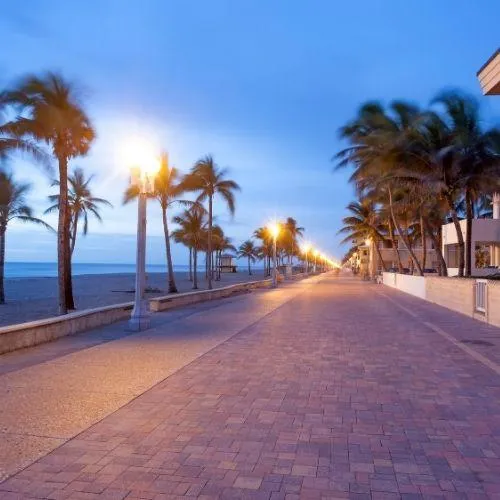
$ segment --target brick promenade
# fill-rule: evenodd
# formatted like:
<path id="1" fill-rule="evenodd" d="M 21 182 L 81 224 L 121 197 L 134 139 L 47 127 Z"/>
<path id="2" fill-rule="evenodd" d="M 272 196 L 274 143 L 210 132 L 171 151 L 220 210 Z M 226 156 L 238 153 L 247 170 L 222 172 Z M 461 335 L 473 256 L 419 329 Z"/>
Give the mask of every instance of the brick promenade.
<path id="1" fill-rule="evenodd" d="M 401 498 L 500 499 L 500 376 L 423 323 L 420 315 L 412 316 L 396 304 L 422 312 L 429 307 L 433 322 L 449 334 L 467 340 L 490 335 L 489 351 L 494 354 L 500 347 L 499 331 L 461 316 L 380 286 L 344 279 L 326 278 L 194 361 L 114 413 L 0 485 L 0 498 L 115 498 L 119 499 L 196 497 L 200 498 L 323 499 L 386 499 Z"/>

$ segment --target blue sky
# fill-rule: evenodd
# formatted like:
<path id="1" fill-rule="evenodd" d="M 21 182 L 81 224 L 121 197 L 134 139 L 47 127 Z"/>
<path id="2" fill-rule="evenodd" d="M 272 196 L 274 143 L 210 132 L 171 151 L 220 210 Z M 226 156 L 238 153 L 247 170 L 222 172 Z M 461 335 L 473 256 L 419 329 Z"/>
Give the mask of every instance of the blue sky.
<path id="1" fill-rule="evenodd" d="M 354 2 L 327 0 L 129 0 L 35 0 L 1 7 L 0 27 L 4 42 L 0 57 L 0 86 L 8 86 L 24 73 L 55 69 L 80 83 L 99 136 L 88 158 L 75 159 L 72 164 L 96 175 L 94 194 L 108 198 L 116 208 L 103 210 L 104 223 L 91 222 L 90 235 L 77 241 L 75 262 L 134 262 L 136 207 L 120 205 L 129 175 L 119 152 L 132 135 L 148 136 L 170 154 L 171 162 L 184 172 L 201 156 L 210 152 L 221 166 L 229 166 L 231 175 L 242 187 L 235 218 L 231 221 L 220 202 L 216 206 L 220 223 L 237 244 L 250 236 L 254 229 L 273 217 L 294 216 L 306 229 L 307 238 L 327 253 L 340 257 L 343 251 L 336 234 L 347 203 L 353 195 L 347 172 L 333 173 L 330 158 L 341 147 L 336 130 L 354 115 L 364 100 L 403 98 L 424 105 L 443 87 L 458 87 L 480 95 L 475 73 L 498 45 L 499 2 L 494 0 L 370 0 Z M 55 261 L 55 237 L 34 227 L 12 225 L 7 236 L 7 260 Z M 35 166 L 16 157 L 9 166 L 19 178 L 34 183 L 30 200 L 39 215 L 47 205 L 46 197 L 51 191 L 48 177 Z M 156 205 L 149 206 L 149 263 L 163 263 L 164 257 L 160 211 Z M 483 98 L 486 126 L 500 118 L 500 100 Z M 185 264 L 188 258 L 183 248 L 174 248 L 175 262 Z"/>

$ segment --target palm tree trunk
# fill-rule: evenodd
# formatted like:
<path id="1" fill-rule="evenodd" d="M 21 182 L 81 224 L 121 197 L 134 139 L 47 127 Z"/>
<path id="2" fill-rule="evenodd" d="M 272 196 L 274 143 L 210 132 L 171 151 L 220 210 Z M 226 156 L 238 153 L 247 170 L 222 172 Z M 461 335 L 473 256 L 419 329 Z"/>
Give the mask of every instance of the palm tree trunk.
<path id="1" fill-rule="evenodd" d="M 168 272 L 168 293 L 177 293 L 178 291 L 176 286 L 174 273 L 171 253 L 170 238 L 169 233 L 167 212 L 167 208 L 165 205 L 162 209 L 162 215 L 164 234 L 166 249 L 166 253 Z"/>
<path id="2" fill-rule="evenodd" d="M 59 203 L 58 226 L 58 244 L 57 248 L 58 264 L 58 302 L 59 314 L 66 314 L 69 306 L 68 301 L 69 297 L 67 293 L 68 281 L 68 275 L 67 256 L 69 248 L 68 242 L 69 232 L 67 225 L 68 217 L 68 189 L 67 166 L 67 160 L 63 157 L 59 157 Z"/>
<path id="3" fill-rule="evenodd" d="M 208 224 L 209 222 L 208 233 L 208 252 L 209 256 L 208 277 L 208 290 L 212 289 L 212 269 L 211 265 L 212 247 L 212 229 L 213 219 L 212 221 L 213 215 L 213 197 L 214 196 L 210 195 L 208 200 L 209 204 L 209 217 Z"/>
<path id="4" fill-rule="evenodd" d="M 420 229 L 421 233 L 422 251 L 422 267 L 425 273 L 426 266 L 427 252 L 426 232 L 425 228 L 424 219 L 422 215 L 420 215 Z"/>
<path id="5" fill-rule="evenodd" d="M 395 259 L 397 263 L 399 273 L 403 274 L 403 267 L 400 254 L 399 255 L 399 250 L 398 248 L 394 230 L 394 225 L 390 216 L 389 218 L 389 231 Z"/>
<path id="6" fill-rule="evenodd" d="M 192 266 L 192 247 L 189 247 L 189 281 L 193 281 Z"/>
<path id="7" fill-rule="evenodd" d="M 388 191 L 389 193 L 389 201 L 390 211 L 393 221 L 395 227 L 405 247 L 409 253 L 411 258 L 418 270 L 420 276 L 423 276 L 423 271 L 419 263 L 404 234 L 396 218 L 394 213 L 394 209 L 392 201 L 392 193 L 390 187 Z"/>
<path id="8" fill-rule="evenodd" d="M 6 227 L 2 227 L 0 230 L 0 304 L 5 304 L 4 278 L 5 266 L 5 247 L 6 231 Z"/>
<path id="9" fill-rule="evenodd" d="M 447 266 L 442 252 L 442 248 L 440 240 L 440 237 L 436 235 L 432 229 L 428 225 L 424 218 L 423 222 L 427 233 L 431 239 L 436 251 L 439 260 L 440 276 L 447 276 Z"/>
<path id="10" fill-rule="evenodd" d="M 472 227 L 474 214 L 473 213 L 473 202 L 471 194 L 469 189 L 466 189 L 465 195 L 466 209 L 466 231 L 465 254 L 465 276 L 470 278 L 472 270 Z"/>
<path id="11" fill-rule="evenodd" d="M 248 271 L 249 275 L 252 275 L 251 268 L 251 261 L 249 256 L 248 259 Z"/>
<path id="12" fill-rule="evenodd" d="M 459 250 L 459 259 L 458 276 L 463 278 L 464 274 L 465 262 L 465 257 L 464 253 L 465 249 L 465 245 L 462 231 L 460 223 L 456 209 L 451 196 L 447 193 L 445 196 L 450 211 L 457 235 L 458 244 Z"/>
<path id="13" fill-rule="evenodd" d="M 208 253 L 206 250 L 205 255 L 205 279 L 208 279 L 208 267 L 209 265 L 208 261 L 209 257 L 208 258 Z"/>
<path id="14" fill-rule="evenodd" d="M 75 217 L 73 222 L 72 220 L 71 228 L 70 247 L 70 251 L 72 257 L 74 250 L 76 242 L 77 232 L 78 222 L 78 218 L 74 213 L 71 218 Z"/>
<path id="15" fill-rule="evenodd" d="M 197 272 L 197 253 L 198 253 L 196 249 L 193 249 L 193 289 L 198 289 Z"/>
<path id="16" fill-rule="evenodd" d="M 379 246 L 379 242 L 378 241 L 374 241 L 373 244 L 375 246 L 380 263 L 381 262 L 384 272 L 387 272 L 387 268 L 382 256 Z"/>

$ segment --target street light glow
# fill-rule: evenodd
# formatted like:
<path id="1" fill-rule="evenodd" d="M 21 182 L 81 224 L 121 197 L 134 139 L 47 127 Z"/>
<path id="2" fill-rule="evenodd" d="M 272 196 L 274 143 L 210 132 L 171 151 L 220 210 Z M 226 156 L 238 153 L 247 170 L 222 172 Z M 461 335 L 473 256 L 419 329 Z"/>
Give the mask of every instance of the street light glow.
<path id="1" fill-rule="evenodd" d="M 276 222 L 272 222 L 268 224 L 268 230 L 271 235 L 275 241 L 277 239 L 279 235 L 281 230 L 280 225 Z"/>
<path id="2" fill-rule="evenodd" d="M 160 168 L 160 160 L 157 153 L 157 148 L 155 148 L 151 142 L 139 137 L 135 137 L 131 139 L 124 145 L 122 150 L 124 162 L 127 168 L 138 169 L 141 173 L 141 175 L 150 176 L 156 175 Z"/>

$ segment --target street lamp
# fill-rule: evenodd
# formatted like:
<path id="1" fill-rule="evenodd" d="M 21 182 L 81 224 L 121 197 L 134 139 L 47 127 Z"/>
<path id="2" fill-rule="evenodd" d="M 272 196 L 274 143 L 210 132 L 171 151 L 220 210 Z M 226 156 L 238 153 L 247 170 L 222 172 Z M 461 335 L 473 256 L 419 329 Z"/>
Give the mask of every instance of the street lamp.
<path id="1" fill-rule="evenodd" d="M 318 272 L 317 271 L 317 260 L 320 254 L 321 253 L 317 250 L 314 250 L 314 273 Z"/>
<path id="2" fill-rule="evenodd" d="M 278 282 L 277 256 L 277 239 L 280 233 L 280 225 L 274 221 L 273 223 L 269 224 L 268 229 L 273 239 L 273 264 L 272 287 L 276 289 Z"/>
<path id="3" fill-rule="evenodd" d="M 308 272 L 308 255 L 311 248 L 311 246 L 308 242 L 304 243 L 302 247 L 302 251 L 305 256 L 305 274 L 309 273 Z"/>
<path id="4" fill-rule="evenodd" d="M 130 330 L 135 331 L 140 331 L 149 328 L 150 321 L 148 305 L 144 298 L 145 281 L 146 245 L 146 223 L 147 197 L 154 189 L 154 179 L 160 167 L 159 159 L 154 156 L 149 148 L 144 144 L 130 143 L 127 150 L 128 161 L 131 168 L 130 185 L 137 188 L 138 194 L 137 248 L 136 251 L 136 267 L 135 290 L 134 305 L 128 325 Z"/>

